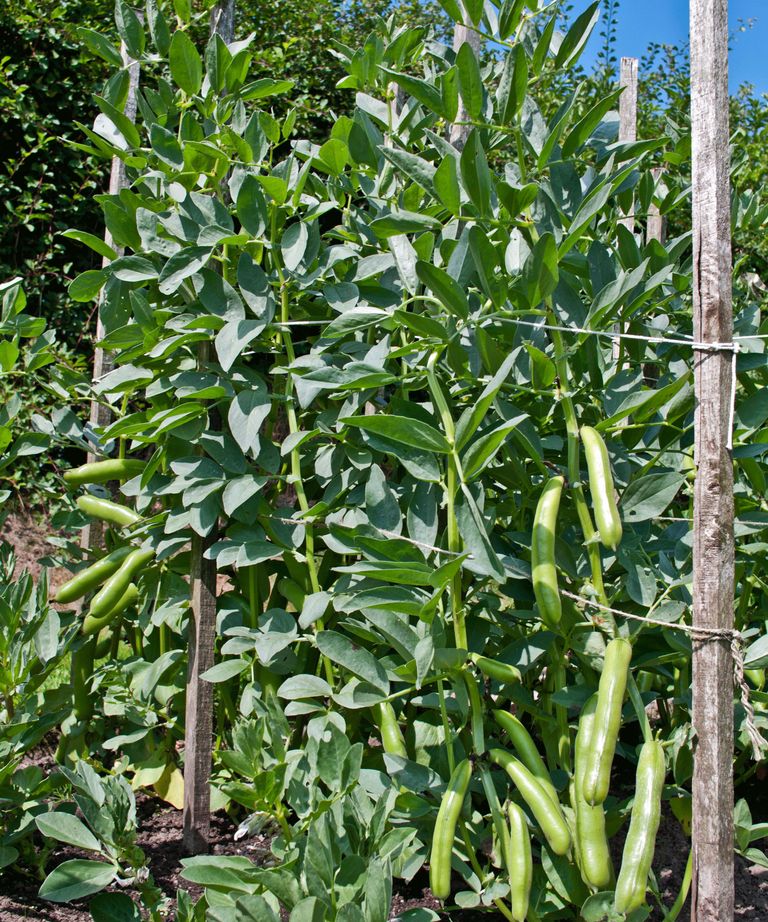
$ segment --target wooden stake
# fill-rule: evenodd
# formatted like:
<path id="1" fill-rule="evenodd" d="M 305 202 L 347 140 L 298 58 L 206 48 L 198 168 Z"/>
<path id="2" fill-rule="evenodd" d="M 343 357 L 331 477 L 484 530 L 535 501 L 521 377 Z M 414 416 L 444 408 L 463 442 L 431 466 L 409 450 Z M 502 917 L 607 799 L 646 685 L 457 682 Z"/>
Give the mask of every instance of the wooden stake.
<path id="1" fill-rule="evenodd" d="M 130 57 L 124 44 L 121 44 L 121 54 L 125 65 L 128 69 L 129 83 L 124 113 L 131 121 L 135 122 L 137 107 L 137 96 L 140 77 L 140 63 Z M 86 525 L 81 533 L 80 542 L 83 549 L 99 547 L 103 544 L 104 523 L 94 520 Z M 112 159 L 110 179 L 108 191 L 110 195 L 116 195 L 127 186 L 127 182 L 124 162 L 118 156 Z M 114 368 L 111 355 L 101 347 L 97 347 L 94 354 L 93 381 L 98 382 Z M 93 428 L 106 427 L 112 422 L 112 415 L 108 407 L 98 400 L 92 400 L 90 410 L 90 423 Z M 101 314 L 102 299 L 100 295 L 97 317 L 96 342 L 101 341 L 106 333 Z M 122 248 L 116 246 L 108 229 L 105 229 L 104 238 L 106 244 L 114 249 L 120 257 L 123 253 Z M 87 458 L 89 462 L 99 460 L 98 456 L 90 452 Z M 101 265 L 105 267 L 112 261 L 105 256 Z"/>
<path id="2" fill-rule="evenodd" d="M 732 341 L 732 261 L 730 227 L 728 45 L 728 0 L 690 0 L 694 288 L 694 341 L 728 343 Z M 692 921 L 697 922 L 725 922 L 734 918 L 733 796 L 733 665 L 727 640 L 695 644 L 693 656 L 693 725 L 696 732 L 693 785 L 693 854 Z M 695 392 L 695 460 L 697 467 L 694 497 L 693 624 L 707 628 L 732 629 L 734 593 L 733 483 L 732 460 L 728 445 L 732 393 L 732 352 L 695 350 L 694 356 Z"/>
<path id="3" fill-rule="evenodd" d="M 647 221 L 646 238 L 647 241 L 654 239 L 662 243 L 665 241 L 666 233 L 666 218 L 660 214 L 658 205 L 652 202 L 649 208 Z M 658 192 L 665 171 L 660 167 L 656 167 L 651 170 L 653 178 L 655 190 Z"/>
<path id="4" fill-rule="evenodd" d="M 622 57 L 620 64 L 620 85 L 623 89 L 620 99 L 619 120 L 619 142 L 626 143 L 637 141 L 638 63 L 638 59 L 633 57 Z M 627 213 L 619 218 L 619 223 L 633 233 L 635 229 L 635 221 L 634 204 Z M 613 359 L 619 364 L 621 360 L 622 350 L 622 343 L 620 339 L 614 339 L 613 346 Z M 625 325 L 617 324 L 614 328 L 617 332 L 626 329 Z"/>
<path id="5" fill-rule="evenodd" d="M 191 613 L 188 631 L 188 665 L 186 690 L 184 780 L 183 849 L 186 854 L 195 855 L 207 852 L 210 838 L 210 785 L 213 731 L 213 685 L 200 678 L 214 663 L 217 605 L 217 565 L 205 557 L 205 552 L 215 539 L 213 533 L 204 539 L 195 535 L 192 540 L 190 577 L 191 583 Z M 235 0 L 223 0 L 211 9 L 210 34 L 218 33 L 226 43 L 234 41 Z M 205 370 L 210 359 L 210 342 L 200 343 L 198 354 L 198 369 Z"/>
<path id="6" fill-rule="evenodd" d="M 474 52 L 476 57 L 479 57 L 480 43 L 480 37 L 478 33 L 472 26 L 471 20 L 465 9 L 463 23 L 456 23 L 454 29 L 453 48 L 456 53 L 464 43 L 468 43 Z M 456 118 L 456 122 L 451 125 L 450 134 L 450 143 L 459 150 L 463 149 L 471 130 L 471 125 L 461 123 L 467 123 L 470 117 L 460 97 Z"/>

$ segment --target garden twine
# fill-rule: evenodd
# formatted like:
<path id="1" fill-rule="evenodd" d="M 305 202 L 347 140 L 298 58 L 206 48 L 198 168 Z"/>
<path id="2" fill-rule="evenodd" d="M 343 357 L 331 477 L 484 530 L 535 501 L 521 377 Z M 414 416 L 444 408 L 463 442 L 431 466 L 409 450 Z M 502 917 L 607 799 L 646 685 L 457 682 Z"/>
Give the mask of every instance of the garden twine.
<path id="1" fill-rule="evenodd" d="M 695 626 L 670 622 L 625 612 L 561 589 L 561 594 L 579 603 L 611 614 L 623 618 L 668 629 L 678 630 L 691 636 L 692 640 L 704 643 L 722 641 L 729 643 L 733 667 L 734 686 L 739 689 L 741 701 L 746 714 L 745 723 L 752 749 L 754 762 L 761 761 L 763 751 L 768 748 L 768 744 L 757 729 L 749 688 L 744 677 L 744 660 L 743 653 L 744 639 L 742 633 L 735 629 Z"/>

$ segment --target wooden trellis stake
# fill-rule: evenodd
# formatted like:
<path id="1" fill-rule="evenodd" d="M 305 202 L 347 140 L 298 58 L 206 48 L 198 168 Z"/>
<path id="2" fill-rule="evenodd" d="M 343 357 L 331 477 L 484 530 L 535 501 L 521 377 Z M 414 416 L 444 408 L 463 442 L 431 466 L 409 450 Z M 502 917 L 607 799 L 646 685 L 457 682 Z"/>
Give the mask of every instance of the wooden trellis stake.
<path id="1" fill-rule="evenodd" d="M 480 45 L 480 36 L 473 26 L 468 13 L 464 10 L 464 23 L 456 23 L 454 29 L 453 48 L 456 53 L 464 43 L 468 43 L 472 49 L 476 57 L 479 57 Z M 467 124 L 470 116 L 465 107 L 462 99 L 460 98 L 455 122 L 451 125 L 449 138 L 452 145 L 460 150 L 464 147 L 471 130 L 471 126 Z"/>
<path id="2" fill-rule="evenodd" d="M 196 535 L 192 539 L 190 576 L 191 584 L 191 611 L 188 632 L 188 660 L 185 719 L 183 844 L 185 854 L 196 855 L 208 851 L 210 832 L 210 782 L 212 758 L 213 714 L 213 685 L 200 677 L 214 664 L 217 604 L 217 570 L 215 562 L 203 556 L 214 538 L 209 535 L 205 540 Z M 235 0 L 223 0 L 211 9 L 210 34 L 218 33 L 226 44 L 234 40 Z M 200 344 L 198 355 L 198 369 L 206 368 L 210 355 L 210 342 Z"/>
<path id="3" fill-rule="evenodd" d="M 620 86 L 623 90 L 619 102 L 619 141 L 625 143 L 637 141 L 638 68 L 638 59 L 633 57 L 622 57 L 620 64 Z M 631 231 L 634 231 L 635 222 L 634 207 L 631 207 L 629 211 L 620 219 L 621 223 Z"/>
<path id="4" fill-rule="evenodd" d="M 135 122 L 137 107 L 137 96 L 140 77 L 140 67 L 139 62 L 131 58 L 123 42 L 121 46 L 121 55 L 129 73 L 129 84 L 124 112 L 131 122 Z M 115 156 L 112 160 L 108 191 L 110 195 L 116 195 L 127 186 L 125 163 L 119 158 Z M 95 520 L 88 523 L 82 531 L 80 540 L 82 548 L 87 549 L 101 546 L 103 542 L 103 523 Z M 98 382 L 114 368 L 111 355 L 101 347 L 97 347 L 94 352 L 93 381 Z M 94 398 L 91 402 L 90 413 L 90 423 L 93 428 L 108 426 L 112 419 L 110 408 Z M 97 317 L 96 341 L 100 342 L 104 338 L 105 330 L 101 314 L 102 295 L 100 296 Z M 119 257 L 123 252 L 122 248 L 116 246 L 108 229 L 105 229 L 104 237 L 105 243 L 116 251 Z M 95 453 L 88 453 L 88 462 L 99 460 Z M 102 266 L 107 266 L 111 260 L 105 256 L 102 261 Z"/>
<path id="5" fill-rule="evenodd" d="M 690 0 L 693 225 L 694 305 L 694 340 L 700 343 L 732 343 L 732 262 L 730 225 L 728 46 L 728 0 Z M 734 915 L 733 799 L 733 664 L 727 639 L 693 643 L 693 723 L 695 734 L 693 789 L 693 853 L 692 922 L 728 922 Z M 696 480 L 694 496 L 693 581 L 693 621 L 698 627 L 732 630 L 734 597 L 733 476 L 729 437 L 731 421 L 733 354 L 730 350 L 694 350 Z"/>

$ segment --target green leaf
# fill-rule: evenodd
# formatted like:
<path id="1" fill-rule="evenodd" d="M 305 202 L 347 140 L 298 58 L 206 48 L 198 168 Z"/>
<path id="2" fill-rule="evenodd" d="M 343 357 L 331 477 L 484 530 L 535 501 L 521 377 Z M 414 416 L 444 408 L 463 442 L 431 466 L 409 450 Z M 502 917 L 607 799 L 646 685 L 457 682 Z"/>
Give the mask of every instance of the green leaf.
<path id="1" fill-rule="evenodd" d="M 439 221 L 427 215 L 408 211 L 399 211 L 386 214 L 376 218 L 369 225 L 372 231 L 382 240 L 396 235 L 421 232 L 427 230 L 439 230 L 442 226 Z"/>
<path id="2" fill-rule="evenodd" d="M 341 174 L 349 161 L 349 148 L 343 141 L 337 138 L 331 138 L 320 147 L 317 156 L 321 164 L 327 168 L 331 175 L 338 176 Z"/>
<path id="3" fill-rule="evenodd" d="M 320 697 L 330 697 L 332 690 L 331 686 L 323 679 L 314 675 L 305 674 L 288 677 L 277 690 L 277 695 L 288 700 L 295 700 Z"/>
<path id="4" fill-rule="evenodd" d="M 145 35 L 143 25 L 134 11 L 125 0 L 117 0 L 115 7 L 115 21 L 118 33 L 125 44 L 129 55 L 135 59 L 140 58 L 143 53 L 145 45 Z"/>
<path id="5" fill-rule="evenodd" d="M 463 184 L 471 201 L 481 216 L 489 215 L 492 184 L 492 179 L 484 150 L 482 145 L 480 133 L 477 129 L 473 129 L 468 137 L 460 158 L 460 169 Z"/>
<path id="6" fill-rule="evenodd" d="M 174 81 L 187 96 L 193 96 L 201 89 L 203 68 L 201 57 L 190 39 L 184 31 L 176 31 L 172 37 L 169 50 L 169 60 L 171 75 Z"/>
<path id="7" fill-rule="evenodd" d="M 109 260 L 113 260 L 117 258 L 117 252 L 111 247 L 101 238 L 87 232 L 74 229 L 69 229 L 61 232 L 61 236 L 70 239 L 75 240 L 89 247 L 103 257 Z"/>
<path id="8" fill-rule="evenodd" d="M 104 893 L 97 896 L 89 903 L 88 908 L 94 922 L 141 922 L 142 918 L 139 908 L 127 894 L 121 893 Z"/>
<path id="9" fill-rule="evenodd" d="M 74 301 L 81 302 L 86 302 L 95 299 L 108 279 L 108 273 L 102 269 L 100 270 L 87 270 L 79 275 L 69 284 L 68 289 L 69 295 Z"/>
<path id="10" fill-rule="evenodd" d="M 474 435 L 481 424 L 501 388 L 509 376 L 517 360 L 515 354 L 510 354 L 504 361 L 472 406 L 464 410 L 456 426 L 456 447 L 460 451 Z"/>
<path id="11" fill-rule="evenodd" d="M 510 125 L 520 112 L 526 97 L 528 81 L 528 64 L 526 55 L 522 45 L 516 45 L 506 56 L 504 66 L 496 94 L 496 104 L 499 122 L 503 125 Z"/>
<path id="12" fill-rule="evenodd" d="M 435 294 L 435 295 L 450 312 L 464 319 L 468 317 L 469 307 L 465 292 L 457 282 L 442 269 L 431 264 L 420 260 L 416 264 L 416 272 L 420 281 Z"/>
<path id="13" fill-rule="evenodd" d="M 250 451 L 257 451 L 259 446 L 259 432 L 262 425 L 269 415 L 271 410 L 271 403 L 265 385 L 261 384 L 252 390 L 244 390 L 240 391 L 230 405 L 227 418 L 230 430 L 237 443 L 245 454 Z"/>
<path id="14" fill-rule="evenodd" d="M 454 22 L 463 23 L 463 9 L 462 11 L 460 0 L 438 0 L 440 5 Z"/>
<path id="15" fill-rule="evenodd" d="M 414 154 L 394 148 L 382 147 L 381 154 L 388 160 L 402 173 L 430 194 L 435 196 L 435 188 L 434 181 L 436 170 L 434 165 Z"/>
<path id="16" fill-rule="evenodd" d="M 484 89 L 477 58 L 470 43 L 465 41 L 458 50 L 456 61 L 458 72 L 460 94 L 464 105 L 471 119 L 477 120 L 481 117 L 483 108 L 483 99 Z"/>
<path id="17" fill-rule="evenodd" d="M 456 158 L 451 155 L 446 155 L 437 168 L 434 177 L 434 186 L 437 196 L 442 204 L 454 215 L 459 215 L 461 210 L 461 192 L 458 175 L 458 166 Z"/>
<path id="18" fill-rule="evenodd" d="M 600 0 L 595 0 L 574 22 L 562 42 L 555 58 L 555 68 L 566 68 L 574 64 L 581 54 L 600 15 Z"/>
<path id="19" fill-rule="evenodd" d="M 500 7 L 499 11 L 498 22 L 499 36 L 502 41 L 507 40 L 517 29 L 520 23 L 526 2 L 526 0 L 504 0 Z"/>
<path id="20" fill-rule="evenodd" d="M 467 483 L 485 469 L 501 447 L 509 433 L 517 426 L 519 421 L 527 417 L 523 415 L 522 417 L 506 421 L 490 432 L 482 436 L 469 446 L 462 459 L 462 469 Z"/>
<path id="21" fill-rule="evenodd" d="M 59 811 L 40 814 L 35 817 L 35 822 L 40 832 L 45 836 L 88 851 L 102 852 L 101 845 L 90 830 L 84 825 L 82 821 L 72 814 Z"/>
<path id="22" fill-rule="evenodd" d="M 296 270 L 302 262 L 306 250 L 309 237 L 307 226 L 304 222 L 299 221 L 288 226 L 284 232 L 280 243 L 282 256 L 285 268 L 292 272 Z"/>
<path id="23" fill-rule="evenodd" d="M 183 151 L 175 135 L 157 123 L 153 123 L 150 127 L 150 142 L 153 152 L 164 162 L 175 169 L 182 169 L 184 165 Z"/>
<path id="24" fill-rule="evenodd" d="M 485 0 L 463 0 L 464 6 L 469 16 L 471 21 L 475 26 L 479 25 L 482 19 L 484 10 Z"/>
<path id="25" fill-rule="evenodd" d="M 269 78 L 261 78 L 244 86 L 240 92 L 240 97 L 244 100 L 252 100 L 265 98 L 269 96 L 281 94 L 285 93 L 291 90 L 294 85 L 294 81 L 290 80 L 277 80 Z"/>
<path id="26" fill-rule="evenodd" d="M 622 88 L 600 100 L 573 126 L 562 145 L 562 155 L 564 159 L 572 157 L 586 142 L 607 113 L 615 106 L 621 96 Z"/>
<path id="27" fill-rule="evenodd" d="M 441 95 L 437 88 L 432 84 L 422 79 L 401 73 L 382 66 L 381 70 L 408 93 L 440 117 L 444 115 L 443 103 Z"/>
<path id="28" fill-rule="evenodd" d="M 625 521 L 631 523 L 650 520 L 662 514 L 686 482 L 686 475 L 673 472 L 649 474 L 632 481 L 625 490 L 621 500 L 621 506 L 622 516 Z"/>
<path id="29" fill-rule="evenodd" d="M 157 0 L 147 0 L 146 4 L 147 20 L 151 37 L 154 44 L 159 54 L 164 57 L 167 55 L 170 44 L 170 33 L 168 25 L 164 15 L 158 4 Z"/>
<path id="30" fill-rule="evenodd" d="M 212 254 L 211 247 L 189 246 L 172 255 L 163 268 L 158 279 L 158 286 L 161 294 L 172 294 L 180 287 L 184 280 L 193 275 L 206 265 Z"/>
<path id="31" fill-rule="evenodd" d="M 248 669 L 251 665 L 249 661 L 241 658 L 228 659 L 211 667 L 199 676 L 204 680 L 213 684 L 228 681 Z"/>
<path id="32" fill-rule="evenodd" d="M 57 902 L 67 902 L 85 897 L 98 892 L 108 886 L 117 875 L 118 869 L 111 864 L 83 859 L 67 860 L 56 867 L 47 877 L 39 889 L 39 898 Z"/>
<path id="33" fill-rule="evenodd" d="M 359 678 L 367 682 L 385 695 L 389 694 L 389 683 L 385 670 L 377 658 L 365 648 L 357 645 L 344 635 L 334 631 L 325 630 L 318 633 L 316 639 L 318 649 L 333 662 L 339 665 Z"/>
<path id="34" fill-rule="evenodd" d="M 423 421 L 409 417 L 390 415 L 372 415 L 374 416 L 342 417 L 339 421 L 349 426 L 353 426 L 384 437 L 394 442 L 429 451 L 444 453 L 450 453 L 450 446 L 444 436 L 439 431 Z"/>
<path id="35" fill-rule="evenodd" d="M 77 36 L 83 41 L 91 52 L 105 61 L 113 67 L 122 68 L 124 63 L 119 51 L 105 36 L 91 29 L 83 27 L 79 27 L 76 31 Z"/>
<path id="36" fill-rule="evenodd" d="M 555 290 L 559 281 L 558 254 L 557 246 L 552 234 L 546 232 L 539 239 L 527 259 L 524 267 L 522 281 L 524 285 L 529 305 L 534 308 L 551 295 Z"/>
<path id="37" fill-rule="evenodd" d="M 129 147 L 138 149 L 141 145 L 141 140 L 139 132 L 134 123 L 122 112 L 115 107 L 107 100 L 97 95 L 94 98 L 100 110 L 112 123 L 117 129 L 125 140 Z"/>

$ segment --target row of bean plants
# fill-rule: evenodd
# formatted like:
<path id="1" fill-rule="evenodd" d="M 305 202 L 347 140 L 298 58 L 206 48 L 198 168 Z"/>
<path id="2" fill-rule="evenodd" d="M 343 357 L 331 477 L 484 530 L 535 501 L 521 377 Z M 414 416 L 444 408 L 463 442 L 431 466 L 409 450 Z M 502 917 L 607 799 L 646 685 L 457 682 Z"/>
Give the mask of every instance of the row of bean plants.
<path id="1" fill-rule="evenodd" d="M 498 51 L 481 66 L 466 44 L 457 53 L 423 30 L 382 21 L 360 49 L 337 48 L 355 104 L 321 146 L 295 137 L 293 114 L 277 122 L 269 104 L 291 84 L 248 72 L 257 39 L 191 41 L 195 18 L 182 0 L 174 2 L 175 25 L 149 0 L 144 19 L 119 1 L 117 32 L 142 69 L 137 125 L 123 115 L 129 74 L 120 68 L 96 100 L 100 113 L 82 144 L 89 154 L 125 162 L 130 187 L 99 198 L 116 252 L 90 230 L 70 234 L 106 257 L 104 268 L 81 273 L 68 288 L 75 302 L 98 298 L 115 369 L 93 386 L 69 368 L 47 368 L 47 384 L 63 409 L 14 441 L 4 415 L 5 466 L 56 441 L 97 450 L 101 464 L 64 473 L 70 529 L 102 519 L 107 546 L 93 558 L 60 541 L 76 574 L 56 598 L 76 610 L 53 611 L 39 591 L 20 644 L 37 632 L 35 677 L 69 648 L 72 690 L 28 690 L 25 707 L 44 708 L 61 725 L 60 772 L 53 781 L 19 774 L 15 764 L 30 744 L 28 714 L 8 736 L 8 790 L 36 782 L 43 794 L 16 793 L 0 846 L 7 867 L 23 861 L 34 831 L 95 854 L 56 866 L 40 893 L 59 902 L 90 895 L 120 880 L 139 882 L 142 911 L 154 920 L 169 910 L 135 845 L 135 788 L 150 788 L 174 804 L 181 801 L 190 554 L 201 547 L 219 572 L 216 665 L 204 676 L 217 689 L 212 803 L 242 818 L 239 835 L 271 834 L 271 861 L 202 856 L 185 860 L 183 877 L 206 888 L 198 904 L 180 894 L 176 919 L 235 919 L 387 922 L 394 877 L 412 881 L 428 865 L 431 890 L 447 906 L 494 911 L 511 920 L 647 918 L 660 892 L 650 867 L 663 799 L 689 831 L 693 733 L 689 715 L 691 644 L 681 626 L 690 614 L 693 409 L 690 236 L 646 242 L 621 219 L 634 209 L 639 232 L 652 205 L 667 213 L 688 207 L 686 132 L 672 124 L 669 137 L 618 143 L 615 93 L 587 99 L 567 80 L 598 18 L 595 3 L 562 34 L 556 5 L 506 0 L 498 10 L 466 2 L 473 25 Z M 746 655 L 759 728 L 765 727 L 764 555 L 766 363 L 761 339 L 742 340 L 735 441 L 738 560 L 737 626 L 750 640 Z M 47 343 L 25 315 L 18 283 L 3 288 L 4 370 L 44 367 Z M 736 278 L 738 335 L 765 333 L 759 302 Z M 759 864 L 768 861 L 752 844 L 765 831 L 739 802 L 737 848 Z M 95 433 L 70 407 L 89 396 L 111 407 L 114 422 Z M 124 894 L 109 892 L 93 900 L 94 919 L 141 910 Z M 555 77 L 568 89 L 557 112 L 539 109 L 536 86 Z M 754 771 L 739 709 L 734 761 L 739 783 Z M 735 197 L 734 222 L 765 223 L 759 198 Z M 467 120 L 461 148 L 446 140 L 462 99 Z M 92 35 L 88 45 L 116 64 L 114 37 Z M 593 603 L 666 624 L 624 619 Z M 663 188 L 650 172 L 666 163 Z"/>

